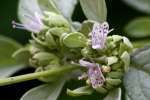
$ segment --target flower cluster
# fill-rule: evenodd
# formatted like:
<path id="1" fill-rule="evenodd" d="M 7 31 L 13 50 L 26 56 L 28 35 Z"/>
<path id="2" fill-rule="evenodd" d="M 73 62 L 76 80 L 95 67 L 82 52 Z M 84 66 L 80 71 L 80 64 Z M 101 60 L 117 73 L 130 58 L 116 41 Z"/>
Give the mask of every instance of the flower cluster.
<path id="1" fill-rule="evenodd" d="M 36 71 L 40 71 L 49 69 L 58 68 L 67 65 L 75 66 L 79 66 L 80 72 L 78 79 L 82 81 L 86 81 L 84 87 L 81 87 L 82 92 L 81 94 L 85 92 L 86 90 L 91 91 L 95 90 L 101 93 L 107 93 L 107 91 L 120 85 L 122 81 L 122 77 L 125 71 L 127 71 L 130 63 L 130 58 L 129 53 L 132 52 L 133 47 L 129 40 L 125 37 L 117 35 L 107 36 L 114 29 L 109 29 L 109 24 L 106 22 L 100 23 L 94 22 L 92 26 L 93 28 L 89 34 L 87 35 L 83 32 L 79 30 L 75 32 L 71 28 L 71 26 L 67 20 L 62 16 L 58 14 L 50 12 L 44 12 L 43 16 L 39 16 L 36 12 L 34 16 L 29 16 L 30 22 L 28 23 L 20 24 L 13 21 L 13 27 L 18 28 L 25 29 L 32 32 L 32 38 L 30 41 L 30 43 L 24 48 L 28 51 L 29 55 L 27 59 L 28 63 L 36 69 Z M 47 82 L 56 80 L 61 76 L 57 75 L 52 78 L 42 77 L 38 78 L 42 81 Z M 69 95 L 73 95 L 80 94 L 73 90 L 69 90 L 68 88 L 67 92 Z M 74 61 L 74 64 L 70 63 Z"/>

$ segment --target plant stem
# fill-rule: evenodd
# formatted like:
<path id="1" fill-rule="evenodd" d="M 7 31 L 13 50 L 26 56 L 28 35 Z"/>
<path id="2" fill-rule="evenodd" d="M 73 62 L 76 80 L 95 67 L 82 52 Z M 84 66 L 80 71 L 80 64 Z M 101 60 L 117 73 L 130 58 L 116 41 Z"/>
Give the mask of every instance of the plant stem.
<path id="1" fill-rule="evenodd" d="M 0 79 L 0 86 L 2 86 L 12 84 L 26 81 L 36 79 L 40 77 L 49 76 L 51 76 L 61 74 L 59 75 L 64 74 L 66 74 L 64 73 L 70 72 L 74 70 L 79 69 L 79 67 L 77 66 L 66 66 L 68 67 L 64 66 L 66 67 L 62 67 L 56 70 L 57 69 L 53 70 L 47 70 L 45 71 L 32 73 L 23 75 L 17 76 L 6 78 Z"/>

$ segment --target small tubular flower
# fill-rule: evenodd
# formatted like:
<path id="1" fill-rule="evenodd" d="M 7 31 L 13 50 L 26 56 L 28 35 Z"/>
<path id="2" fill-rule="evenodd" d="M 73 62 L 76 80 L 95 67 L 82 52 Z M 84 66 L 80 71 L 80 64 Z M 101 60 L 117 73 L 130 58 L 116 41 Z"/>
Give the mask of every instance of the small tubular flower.
<path id="1" fill-rule="evenodd" d="M 92 42 L 92 48 L 95 49 L 103 49 L 105 46 L 105 44 L 108 33 L 109 33 L 114 29 L 109 30 L 109 24 L 106 22 L 105 22 L 101 24 L 97 23 L 96 22 L 93 26 L 92 32 L 90 33 Z"/>
<path id="2" fill-rule="evenodd" d="M 23 24 L 18 23 L 14 21 L 12 21 L 13 27 L 14 28 L 22 29 L 27 30 L 32 32 L 37 33 L 41 32 L 45 27 L 45 25 L 43 23 L 41 18 L 43 18 L 36 12 L 35 11 L 34 16 L 24 15 L 30 19 L 29 22 L 27 22 Z"/>
<path id="3" fill-rule="evenodd" d="M 87 71 L 88 77 L 89 78 L 91 85 L 92 83 L 92 86 L 94 89 L 99 87 L 103 85 L 105 81 L 105 79 L 99 65 L 95 63 L 91 63 L 83 60 L 80 60 L 79 62 L 81 66 L 87 67 L 88 69 L 88 73 Z"/>

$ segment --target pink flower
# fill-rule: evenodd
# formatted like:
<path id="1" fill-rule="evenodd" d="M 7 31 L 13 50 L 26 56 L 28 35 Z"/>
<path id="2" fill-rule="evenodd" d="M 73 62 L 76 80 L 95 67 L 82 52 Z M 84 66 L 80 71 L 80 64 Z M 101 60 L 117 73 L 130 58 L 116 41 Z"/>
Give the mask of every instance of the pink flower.
<path id="1" fill-rule="evenodd" d="M 90 33 L 92 40 L 92 48 L 95 49 L 103 49 L 105 46 L 105 44 L 108 33 L 109 33 L 114 29 L 109 30 L 109 24 L 106 22 L 105 22 L 101 24 L 97 23 L 96 22 L 93 26 L 92 32 Z"/>
<path id="2" fill-rule="evenodd" d="M 34 16 L 32 16 L 24 15 L 30 19 L 29 22 L 27 22 L 23 24 L 17 23 L 14 21 L 12 21 L 13 27 L 14 28 L 24 29 L 32 32 L 37 33 L 41 32 L 44 28 L 45 27 L 41 19 L 41 16 L 37 13 L 35 13 Z"/>
<path id="3" fill-rule="evenodd" d="M 93 88 L 95 88 L 99 87 L 103 85 L 105 81 L 105 79 L 99 65 L 95 63 L 91 63 L 83 60 L 80 60 L 79 62 L 81 66 L 88 68 L 88 72 L 87 75 L 88 73 L 88 78 L 89 78 Z"/>

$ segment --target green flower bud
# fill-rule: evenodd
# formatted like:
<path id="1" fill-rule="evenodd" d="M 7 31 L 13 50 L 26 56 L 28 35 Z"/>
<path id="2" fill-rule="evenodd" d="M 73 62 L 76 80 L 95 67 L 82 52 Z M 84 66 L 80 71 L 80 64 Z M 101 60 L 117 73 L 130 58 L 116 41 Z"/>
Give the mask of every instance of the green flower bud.
<path id="1" fill-rule="evenodd" d="M 121 41 L 123 38 L 122 36 L 117 35 L 113 35 L 112 38 L 114 43 Z"/>
<path id="2" fill-rule="evenodd" d="M 92 53 L 92 49 L 88 47 L 86 47 L 82 49 L 81 52 L 82 56 L 86 58 L 89 58 L 93 56 Z"/>
<path id="3" fill-rule="evenodd" d="M 44 23 L 49 27 L 51 28 L 56 27 L 60 27 L 58 28 L 62 27 L 70 29 L 70 27 L 69 23 L 62 15 L 54 13 L 55 12 L 49 12 L 45 11 L 44 14 L 45 15 L 43 19 Z"/>
<path id="4" fill-rule="evenodd" d="M 100 56 L 102 57 L 93 58 L 94 61 L 101 64 L 106 64 L 108 61 L 106 56 Z"/>
<path id="5" fill-rule="evenodd" d="M 50 29 L 49 29 L 51 34 L 55 36 L 62 37 L 60 36 L 64 33 L 68 33 L 70 30 L 68 28 L 62 27 L 54 27 Z"/>
<path id="6" fill-rule="evenodd" d="M 123 38 L 123 43 L 130 48 L 133 48 L 133 46 L 131 42 L 130 42 L 128 38 L 124 37 Z"/>
<path id="7" fill-rule="evenodd" d="M 120 57 L 124 51 L 129 51 L 129 50 L 128 46 L 123 43 L 120 43 L 119 50 L 119 52 L 118 50 Z"/>
<path id="8" fill-rule="evenodd" d="M 31 65 L 39 67 L 40 66 L 46 66 L 50 64 L 52 63 L 50 62 L 54 62 L 58 64 L 59 64 L 59 58 L 53 54 L 52 53 L 44 52 L 39 52 L 35 54 L 34 54 L 32 58 L 30 59 L 30 63 Z"/>
<path id="9" fill-rule="evenodd" d="M 76 32 L 72 32 L 74 33 L 70 33 L 64 36 L 63 41 L 63 42 L 66 46 L 70 48 L 74 48 L 85 47 L 87 44 L 87 39 L 82 33 Z"/>
<path id="10" fill-rule="evenodd" d="M 113 78 L 116 79 L 121 79 L 122 78 L 124 73 L 122 72 L 111 71 L 110 73 L 107 73 L 107 77 Z"/>
<path id="11" fill-rule="evenodd" d="M 120 61 L 116 63 L 111 65 L 111 69 L 116 71 L 118 69 L 123 67 L 123 63 Z"/>
<path id="12" fill-rule="evenodd" d="M 32 55 L 36 53 L 41 51 L 45 51 L 45 47 L 44 47 L 36 42 L 35 40 L 30 40 L 29 50 Z"/>
<path id="13" fill-rule="evenodd" d="M 122 81 L 120 79 L 116 79 L 106 78 L 106 82 L 109 84 L 114 85 L 112 86 L 116 86 L 120 84 L 121 84 Z"/>
<path id="14" fill-rule="evenodd" d="M 107 82 L 106 82 L 104 87 L 108 90 L 112 90 L 110 89 L 114 88 L 114 86 L 110 84 Z"/>
<path id="15" fill-rule="evenodd" d="M 111 71 L 111 67 L 109 66 L 107 66 L 103 65 L 102 68 L 102 72 L 107 73 L 109 73 Z"/>
<path id="16" fill-rule="evenodd" d="M 111 65 L 118 62 L 118 58 L 115 56 L 110 56 L 112 57 L 107 57 L 107 65 Z"/>
<path id="17" fill-rule="evenodd" d="M 124 63 L 124 71 L 128 71 L 130 64 L 130 56 L 128 52 L 126 51 L 124 52 L 123 53 L 120 58 L 121 58 L 121 59 Z"/>
<path id="18" fill-rule="evenodd" d="M 105 87 L 100 86 L 100 87 L 95 88 L 96 91 L 100 93 L 104 94 L 108 92 L 107 89 L 103 88 Z"/>
<path id="19" fill-rule="evenodd" d="M 54 49 L 57 45 L 54 39 L 54 38 L 50 32 L 50 30 L 46 32 L 45 37 L 45 41 L 47 44 L 49 48 L 53 48 Z"/>

